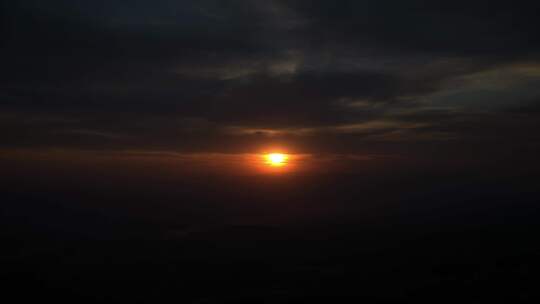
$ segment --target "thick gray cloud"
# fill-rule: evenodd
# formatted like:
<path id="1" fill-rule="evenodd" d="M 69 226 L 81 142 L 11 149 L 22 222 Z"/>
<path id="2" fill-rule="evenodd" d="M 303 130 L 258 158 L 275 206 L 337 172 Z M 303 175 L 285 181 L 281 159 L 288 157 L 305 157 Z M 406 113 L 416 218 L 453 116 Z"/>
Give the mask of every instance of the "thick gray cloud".
<path id="1" fill-rule="evenodd" d="M 540 73 L 537 4 L 470 1 L 437 2 L 429 1 L 210 1 L 1 1 L 3 18 L 0 81 L 1 134 L 3 147 L 67 147 L 95 149 L 157 149 L 161 150 L 240 151 L 269 142 L 280 142 L 306 150 L 353 152 L 368 150 L 402 152 L 423 150 L 426 146 L 461 149 L 499 142 L 520 146 L 538 141 L 535 136 L 539 92 Z"/>

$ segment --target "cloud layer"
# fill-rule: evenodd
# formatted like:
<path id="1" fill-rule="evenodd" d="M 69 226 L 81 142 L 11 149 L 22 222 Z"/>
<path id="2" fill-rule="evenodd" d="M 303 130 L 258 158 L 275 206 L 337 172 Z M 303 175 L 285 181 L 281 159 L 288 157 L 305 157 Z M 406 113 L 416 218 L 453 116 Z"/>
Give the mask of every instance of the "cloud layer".
<path id="1" fill-rule="evenodd" d="M 1 1 L 4 39 L 0 60 L 0 133 L 3 148 L 43 147 L 48 148 L 165 150 L 245 153 L 257 147 L 279 142 L 304 152 L 428 154 L 435 150 L 471 151 L 507 149 L 536 149 L 538 145 L 538 102 L 540 98 L 540 41 L 537 3 L 512 3 L 493 1 L 405 1 L 255 1 L 245 0 L 223 1 L 49 1 L 26 0 L 22 1 Z"/>

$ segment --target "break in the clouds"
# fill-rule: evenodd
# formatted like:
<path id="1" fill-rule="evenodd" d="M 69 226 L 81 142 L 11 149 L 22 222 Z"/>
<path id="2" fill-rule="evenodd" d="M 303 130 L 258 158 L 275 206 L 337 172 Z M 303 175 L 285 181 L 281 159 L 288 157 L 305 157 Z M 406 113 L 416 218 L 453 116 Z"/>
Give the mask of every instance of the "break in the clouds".
<path id="1" fill-rule="evenodd" d="M 529 146 L 538 144 L 538 106 L 540 98 L 540 41 L 537 3 L 486 1 L 252 1 L 248 0 L 148 1 L 49 1 L 2 1 L 2 38 L 0 80 L 0 134 L 3 148 L 42 147 L 93 149 L 125 149 L 224 152 L 241 152 L 271 142 L 279 142 L 303 150 L 343 153 L 416 151 L 435 146 L 457 150 L 506 145 Z"/>

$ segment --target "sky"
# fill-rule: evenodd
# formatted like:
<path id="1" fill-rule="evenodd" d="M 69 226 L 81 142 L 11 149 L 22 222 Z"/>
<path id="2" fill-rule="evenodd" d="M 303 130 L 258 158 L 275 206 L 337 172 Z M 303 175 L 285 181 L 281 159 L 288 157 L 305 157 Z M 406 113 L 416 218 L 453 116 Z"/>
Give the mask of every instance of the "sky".
<path id="1" fill-rule="evenodd" d="M 283 147 L 291 152 L 330 156 L 348 155 L 377 158 L 434 159 L 468 162 L 534 159 L 539 146 L 540 68 L 537 3 L 497 1 L 301 1 L 202 0 L 194 1 L 61 1 L 1 1 L 3 15 L 0 81 L 0 147 L 4 154 L 55 150 L 154 153 L 205 153 L 244 154 L 275 146 Z"/>

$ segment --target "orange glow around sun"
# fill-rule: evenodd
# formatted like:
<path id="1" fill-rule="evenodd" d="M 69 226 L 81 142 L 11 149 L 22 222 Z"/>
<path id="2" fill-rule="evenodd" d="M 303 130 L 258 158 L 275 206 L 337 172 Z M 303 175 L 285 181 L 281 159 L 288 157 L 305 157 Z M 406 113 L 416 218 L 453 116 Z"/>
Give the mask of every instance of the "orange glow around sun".
<path id="1" fill-rule="evenodd" d="M 279 153 L 269 153 L 264 155 L 265 163 L 270 166 L 275 167 L 282 167 L 286 165 L 288 161 L 289 157 L 287 154 Z"/>

